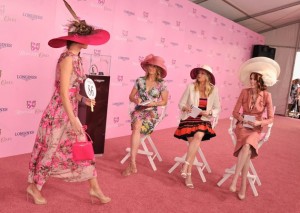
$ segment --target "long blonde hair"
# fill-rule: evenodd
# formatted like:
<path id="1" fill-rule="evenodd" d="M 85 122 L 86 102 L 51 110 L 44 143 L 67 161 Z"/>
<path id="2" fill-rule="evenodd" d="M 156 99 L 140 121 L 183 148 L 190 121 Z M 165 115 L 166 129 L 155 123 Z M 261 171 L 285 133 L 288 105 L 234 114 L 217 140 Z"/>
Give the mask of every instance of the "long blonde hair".
<path id="1" fill-rule="evenodd" d="M 161 67 L 155 65 L 151 65 L 154 66 L 156 69 L 156 76 L 155 81 L 159 82 L 163 81 L 162 80 L 161 74 L 162 72 L 163 71 Z M 147 70 L 146 74 L 146 78 L 147 80 L 149 76 L 149 72 Z M 147 68 L 149 66 L 148 64 Z"/>
<path id="2" fill-rule="evenodd" d="M 206 96 L 207 97 L 211 94 L 214 88 L 214 85 L 210 83 L 209 77 L 208 77 L 207 73 L 205 73 L 205 77 L 206 79 L 205 83 L 204 87 L 205 85 L 205 89 L 204 93 Z M 196 81 L 194 83 L 194 90 L 196 91 L 200 91 L 200 83 L 197 79 L 196 77 Z"/>

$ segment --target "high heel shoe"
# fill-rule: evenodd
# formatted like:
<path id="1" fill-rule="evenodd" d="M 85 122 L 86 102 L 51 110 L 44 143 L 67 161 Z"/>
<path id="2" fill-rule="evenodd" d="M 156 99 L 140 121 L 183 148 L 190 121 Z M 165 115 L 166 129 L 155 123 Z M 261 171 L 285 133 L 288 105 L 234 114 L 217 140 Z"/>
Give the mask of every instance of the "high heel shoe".
<path id="1" fill-rule="evenodd" d="M 182 173 L 180 174 L 182 178 L 186 179 L 187 177 L 187 173 L 183 171 L 184 164 L 185 165 L 190 165 L 188 161 L 185 161 L 183 165 L 182 164 L 182 168 L 180 172 Z"/>
<path id="2" fill-rule="evenodd" d="M 229 187 L 229 191 L 234 192 L 236 192 L 236 186 L 232 185 Z"/>
<path id="3" fill-rule="evenodd" d="M 187 183 L 187 178 L 185 181 L 186 188 L 187 187 L 191 189 L 195 188 L 194 187 L 193 182 L 192 184 L 192 180 L 190 183 Z M 191 176 L 191 173 L 187 173 L 186 172 L 187 176 Z"/>
<path id="4" fill-rule="evenodd" d="M 132 174 L 136 174 L 137 172 L 136 164 L 135 162 L 131 162 L 128 166 L 122 173 L 123 176 L 128 176 Z"/>
<path id="5" fill-rule="evenodd" d="M 47 200 L 43 197 L 41 196 L 43 195 L 38 196 L 35 194 L 34 193 L 32 189 L 32 185 L 29 185 L 26 190 L 27 194 L 27 202 L 29 198 L 29 194 L 33 199 L 34 203 L 38 205 L 42 205 L 47 204 Z"/>
<path id="6" fill-rule="evenodd" d="M 95 198 L 101 202 L 99 203 L 105 204 L 110 202 L 111 200 L 112 199 L 104 195 L 101 195 L 93 190 L 92 188 L 89 193 L 90 194 L 92 205 L 94 202 L 93 198 Z"/>
<path id="7" fill-rule="evenodd" d="M 246 194 L 242 195 L 239 193 L 238 192 L 238 197 L 240 200 L 244 200 L 246 196 L 244 195 Z"/>

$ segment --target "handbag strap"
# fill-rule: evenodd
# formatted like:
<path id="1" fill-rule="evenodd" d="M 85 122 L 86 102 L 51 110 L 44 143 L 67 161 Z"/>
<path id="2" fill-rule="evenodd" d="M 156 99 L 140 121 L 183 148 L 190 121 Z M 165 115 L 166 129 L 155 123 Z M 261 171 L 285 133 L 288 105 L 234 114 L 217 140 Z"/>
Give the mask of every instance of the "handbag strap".
<path id="1" fill-rule="evenodd" d="M 86 136 L 88 136 L 88 138 L 89 138 L 91 143 L 93 143 L 93 142 L 90 136 L 86 131 L 87 129 L 87 125 L 83 125 L 82 127 L 84 131 Z M 76 142 L 78 142 L 78 138 L 76 133 Z"/>

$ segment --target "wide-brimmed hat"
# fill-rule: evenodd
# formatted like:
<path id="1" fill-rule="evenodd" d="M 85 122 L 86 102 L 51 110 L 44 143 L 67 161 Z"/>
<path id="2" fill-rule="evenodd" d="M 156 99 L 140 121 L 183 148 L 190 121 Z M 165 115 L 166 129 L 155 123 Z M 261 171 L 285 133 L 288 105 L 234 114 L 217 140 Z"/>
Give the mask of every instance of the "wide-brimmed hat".
<path id="1" fill-rule="evenodd" d="M 196 79 L 199 72 L 201 70 L 205 71 L 208 74 L 210 82 L 211 83 L 214 85 L 215 85 L 215 78 L 213 74 L 213 71 L 211 67 L 207 65 L 203 65 L 200 67 L 194 68 L 190 71 L 190 75 L 192 79 Z"/>
<path id="2" fill-rule="evenodd" d="M 280 67 L 278 63 L 274 60 L 266 57 L 256 57 L 248 60 L 241 65 L 239 69 L 239 77 L 241 82 L 246 86 L 250 86 L 250 74 L 254 72 L 257 73 L 261 74 L 265 85 L 269 87 L 269 86 L 273 86 L 277 81 L 278 77 L 280 73 Z"/>
<path id="3" fill-rule="evenodd" d="M 142 67 L 144 71 L 148 71 L 146 69 L 147 65 L 154 65 L 160 67 L 162 69 L 161 76 L 163 78 L 165 78 L 167 75 L 167 70 L 165 65 L 164 62 L 163 58 L 162 58 L 158 56 L 156 56 L 152 54 L 151 54 L 147 56 L 146 56 L 144 60 L 141 63 L 141 67 Z"/>
<path id="4" fill-rule="evenodd" d="M 91 26 L 87 24 L 86 24 L 85 20 L 80 20 L 69 4 L 64 0 L 64 2 L 67 8 L 75 19 L 74 21 L 71 21 L 68 27 L 68 35 L 55 38 L 49 40 L 48 45 L 54 48 L 58 48 L 66 46 L 68 40 L 83 44 L 92 45 L 100 45 L 105 43 L 110 39 L 110 35 L 108 31 L 101 29 L 93 29 L 95 28 Z"/>

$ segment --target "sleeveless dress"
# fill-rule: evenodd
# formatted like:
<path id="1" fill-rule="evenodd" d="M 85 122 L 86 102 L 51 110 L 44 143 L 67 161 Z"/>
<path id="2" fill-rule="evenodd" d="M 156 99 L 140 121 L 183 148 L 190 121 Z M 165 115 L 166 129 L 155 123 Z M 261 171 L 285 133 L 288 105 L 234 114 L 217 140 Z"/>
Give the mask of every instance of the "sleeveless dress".
<path id="1" fill-rule="evenodd" d="M 217 136 L 212 128 L 211 123 L 210 121 L 205 121 L 201 120 L 201 115 L 199 114 L 196 118 L 190 117 L 186 118 L 188 119 L 182 120 L 180 121 L 179 125 L 174 134 L 174 137 L 187 141 L 188 141 L 188 137 L 192 137 L 198 132 L 203 132 L 205 133 L 202 139 L 202 141 L 208 140 L 211 138 Z M 207 99 L 205 98 L 200 98 L 198 107 L 203 110 L 206 110 L 207 103 Z"/>
<path id="2" fill-rule="evenodd" d="M 82 62 L 80 57 L 68 51 L 62 53 L 57 63 L 55 89 L 54 93 L 49 103 L 42 116 L 37 133 L 29 165 L 29 169 L 28 182 L 36 184 L 37 188 L 41 190 L 44 184 L 50 176 L 64 179 L 65 181 L 74 182 L 84 181 L 97 176 L 94 160 L 88 161 L 73 161 L 72 156 L 72 145 L 76 140 L 76 136 L 73 130 L 69 119 L 63 107 L 60 95 L 60 74 L 59 63 L 65 58 L 69 56 L 72 57 L 73 62 L 73 71 L 70 78 L 69 93 L 69 98 L 75 115 L 78 115 L 78 103 L 76 96 L 85 77 L 82 67 Z M 85 140 L 85 135 L 78 136 L 78 140 Z"/>
<path id="3" fill-rule="evenodd" d="M 156 123 L 157 123 L 158 118 L 157 107 L 148 107 L 138 106 L 130 113 L 131 119 L 131 127 L 133 124 L 137 119 L 142 121 L 142 125 L 140 133 L 145 135 L 150 134 L 152 133 Z M 167 91 L 166 85 L 165 85 L 163 80 L 157 82 L 157 85 L 149 90 L 150 91 L 146 91 L 146 77 L 140 77 L 135 81 L 135 85 L 134 86 L 138 91 L 138 95 L 142 100 L 142 102 L 149 101 L 157 101 L 161 98 L 161 94 L 163 91 Z"/>

